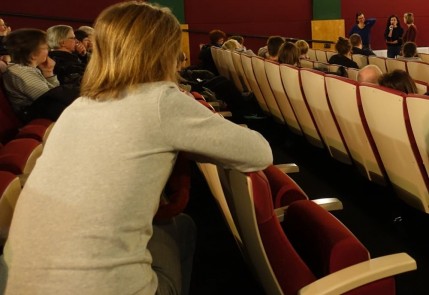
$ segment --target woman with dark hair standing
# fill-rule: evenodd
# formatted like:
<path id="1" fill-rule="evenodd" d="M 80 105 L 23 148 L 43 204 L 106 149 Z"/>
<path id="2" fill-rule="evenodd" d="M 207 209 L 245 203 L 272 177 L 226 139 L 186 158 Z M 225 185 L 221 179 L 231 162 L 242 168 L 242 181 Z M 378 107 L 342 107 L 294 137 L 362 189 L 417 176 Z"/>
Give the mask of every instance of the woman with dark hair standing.
<path id="1" fill-rule="evenodd" d="M 390 58 L 394 58 L 400 54 L 402 43 L 403 30 L 400 24 L 399 19 L 396 15 L 392 15 L 388 18 L 385 30 L 384 35 L 386 41 L 387 49 L 387 57 Z"/>
<path id="2" fill-rule="evenodd" d="M 363 48 L 367 48 L 369 49 L 371 48 L 370 43 L 370 36 L 371 30 L 375 23 L 377 19 L 373 18 L 366 20 L 364 15 L 362 12 L 358 12 L 357 14 L 356 12 L 356 23 L 351 29 L 349 33 L 349 37 L 350 36 L 355 33 L 359 34 L 360 35 L 362 40 Z"/>

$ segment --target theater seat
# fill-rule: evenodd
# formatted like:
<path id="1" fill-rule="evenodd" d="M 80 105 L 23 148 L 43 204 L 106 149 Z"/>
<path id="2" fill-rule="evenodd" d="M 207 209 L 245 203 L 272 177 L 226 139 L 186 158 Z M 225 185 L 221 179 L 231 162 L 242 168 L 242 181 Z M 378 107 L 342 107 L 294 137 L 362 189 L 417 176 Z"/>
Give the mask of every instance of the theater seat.
<path id="1" fill-rule="evenodd" d="M 15 206 L 19 195 L 21 191 L 21 184 L 18 177 L 14 174 L 6 171 L 0 171 L 0 246 L 4 245 L 4 243 L 7 237 Z"/>
<path id="2" fill-rule="evenodd" d="M 12 109 L 3 86 L 3 82 L 0 76 L 0 143 L 4 143 L 15 138 L 32 138 L 37 140 L 41 142 L 45 142 L 53 125 L 53 121 L 48 119 L 41 118 L 39 119 L 35 119 L 24 125 L 16 115 Z"/>
<path id="3" fill-rule="evenodd" d="M 310 200 L 298 200 L 290 204 L 285 211 L 284 220 L 281 224 L 274 212 L 270 187 L 263 172 L 255 172 L 246 174 L 232 170 L 225 170 L 218 167 L 221 181 L 234 221 L 237 225 L 250 266 L 267 294 L 273 295 L 280 294 L 290 295 L 301 294 L 315 295 L 322 294 L 379 294 L 395 294 L 394 275 L 416 269 L 416 261 L 404 253 L 394 254 L 371 260 L 367 250 L 351 232 L 330 213 Z"/>
<path id="4" fill-rule="evenodd" d="M 8 171 L 18 176 L 23 186 L 27 178 L 34 167 L 38 158 L 42 153 L 43 149 L 43 145 L 38 141 L 34 139 L 28 138 L 24 138 L 20 139 L 15 139 L 9 142 L 5 145 L 0 148 L 0 170 Z"/>

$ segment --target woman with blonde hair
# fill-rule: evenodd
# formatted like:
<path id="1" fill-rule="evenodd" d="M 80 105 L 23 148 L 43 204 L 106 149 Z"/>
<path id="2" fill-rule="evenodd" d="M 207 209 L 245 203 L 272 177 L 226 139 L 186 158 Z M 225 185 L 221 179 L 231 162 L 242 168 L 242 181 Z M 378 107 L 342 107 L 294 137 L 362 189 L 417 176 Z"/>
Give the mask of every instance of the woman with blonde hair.
<path id="1" fill-rule="evenodd" d="M 188 215 L 180 214 L 160 224 L 152 223 L 159 206 L 163 189 L 175 163 L 178 152 L 197 155 L 200 160 L 205 160 L 242 171 L 262 170 L 272 163 L 272 154 L 268 142 L 258 133 L 225 120 L 179 90 L 176 84 L 177 57 L 181 49 L 181 27 L 169 9 L 138 1 L 116 3 L 102 11 L 96 20 L 94 50 L 83 79 L 81 96 L 65 110 L 50 133 L 49 139 L 18 200 L 4 254 L 5 265 L 0 265 L 0 282 L 7 278 L 6 294 L 101 294 L 105 295 L 130 294 L 188 294 L 196 227 Z"/>
<path id="2" fill-rule="evenodd" d="M 403 43 L 411 41 L 416 43 L 417 28 L 416 27 L 414 23 L 414 14 L 410 12 L 404 14 L 404 21 L 407 26 L 407 28 L 402 38 Z"/>

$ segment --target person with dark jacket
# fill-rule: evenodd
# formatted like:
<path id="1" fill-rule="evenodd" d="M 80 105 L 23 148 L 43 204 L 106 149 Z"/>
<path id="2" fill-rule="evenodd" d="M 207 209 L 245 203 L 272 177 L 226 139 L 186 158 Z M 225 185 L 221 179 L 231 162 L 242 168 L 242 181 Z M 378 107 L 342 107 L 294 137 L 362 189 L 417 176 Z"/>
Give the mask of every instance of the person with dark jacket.
<path id="1" fill-rule="evenodd" d="M 207 70 L 215 74 L 215 75 L 219 75 L 218 71 L 215 65 L 211 52 L 211 47 L 213 46 L 218 47 L 220 48 L 223 44 L 226 39 L 226 35 L 223 31 L 219 30 L 213 30 L 209 32 L 210 43 L 203 45 L 200 52 L 199 57 L 200 62 L 199 69 L 206 70 Z"/>
<path id="2" fill-rule="evenodd" d="M 74 32 L 72 27 L 64 25 L 58 25 L 51 27 L 47 30 L 48 44 L 51 49 L 48 56 L 56 62 L 54 72 L 57 75 L 61 85 L 80 86 L 81 80 L 87 64 L 87 54 L 84 45 L 76 39 Z"/>
<path id="3" fill-rule="evenodd" d="M 330 64 L 334 64 L 343 66 L 349 68 L 354 68 L 358 69 L 359 68 L 356 62 L 351 59 L 351 52 L 352 46 L 348 38 L 339 37 L 339 38 L 335 46 L 335 50 L 336 49 L 338 53 L 332 56 L 331 57 L 328 61 Z"/>
<path id="4" fill-rule="evenodd" d="M 387 49 L 387 57 L 390 58 L 394 58 L 399 55 L 400 55 L 402 43 L 403 42 L 402 38 L 403 34 L 403 29 L 400 24 L 399 19 L 396 15 L 391 15 L 388 19 L 385 30 L 384 36 L 386 41 Z"/>
<path id="5" fill-rule="evenodd" d="M 356 33 L 355 33 L 351 35 L 349 39 L 352 45 L 352 54 L 358 54 L 367 56 L 374 55 L 376 54 L 370 49 L 368 48 L 363 48 L 362 40 L 360 35 Z"/>

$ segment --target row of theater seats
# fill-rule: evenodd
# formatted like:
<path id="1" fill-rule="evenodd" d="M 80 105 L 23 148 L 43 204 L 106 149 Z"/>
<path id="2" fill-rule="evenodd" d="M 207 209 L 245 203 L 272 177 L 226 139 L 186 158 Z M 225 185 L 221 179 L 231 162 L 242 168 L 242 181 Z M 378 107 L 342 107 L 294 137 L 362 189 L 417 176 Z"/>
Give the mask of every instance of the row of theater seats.
<path id="1" fill-rule="evenodd" d="M 12 110 L 4 90 L 0 87 L 0 246 L 2 246 L 6 238 L 12 217 L 16 202 L 20 193 L 21 189 L 34 166 L 38 157 L 42 154 L 44 144 L 54 123 L 50 120 L 46 119 L 36 119 L 26 124 L 21 122 Z M 1 79 L 0 77 L 0 84 L 3 85 Z"/>
<path id="2" fill-rule="evenodd" d="M 204 176 L 226 222 L 245 260 L 267 294 L 307 294 L 311 295 L 328 294 L 386 294 L 395 294 L 395 275 L 416 269 L 416 262 L 407 253 L 399 253 L 371 259 L 368 250 L 347 228 L 328 211 L 343 209 L 339 200 L 332 199 L 310 200 L 302 189 L 283 171 L 273 165 L 262 171 L 247 173 L 224 169 L 208 163 L 198 163 L 199 167 Z M 297 169 L 293 166 L 288 168 Z"/>
<path id="3" fill-rule="evenodd" d="M 213 49 L 216 57 L 219 52 L 228 58 L 218 59 L 221 74 L 227 71 L 226 77 L 234 81 L 242 83 L 242 87 L 248 87 L 254 94 L 262 110 L 280 124 L 285 124 L 295 133 L 303 136 L 313 145 L 327 150 L 330 156 L 341 162 L 354 165 L 366 178 L 377 183 L 391 183 L 402 199 L 412 206 L 429 214 L 429 162 L 428 157 L 429 137 L 429 101 L 426 95 L 409 95 L 378 85 L 360 84 L 354 80 L 306 68 L 300 68 L 268 61 L 256 56 L 250 56 L 220 49 Z"/>
<path id="4" fill-rule="evenodd" d="M 398 253 L 371 259 L 370 254 L 363 244 L 338 220 L 328 211 L 342 210 L 342 202 L 333 198 L 310 200 L 306 194 L 286 173 L 298 172 L 299 168 L 294 164 L 272 165 L 262 171 L 247 173 L 230 170 L 208 163 L 197 163 L 228 226 L 245 260 L 263 288 L 266 294 L 307 294 L 311 295 L 326 294 L 374 294 L 396 294 L 394 276 L 417 268 L 415 260 L 406 253 Z"/>

